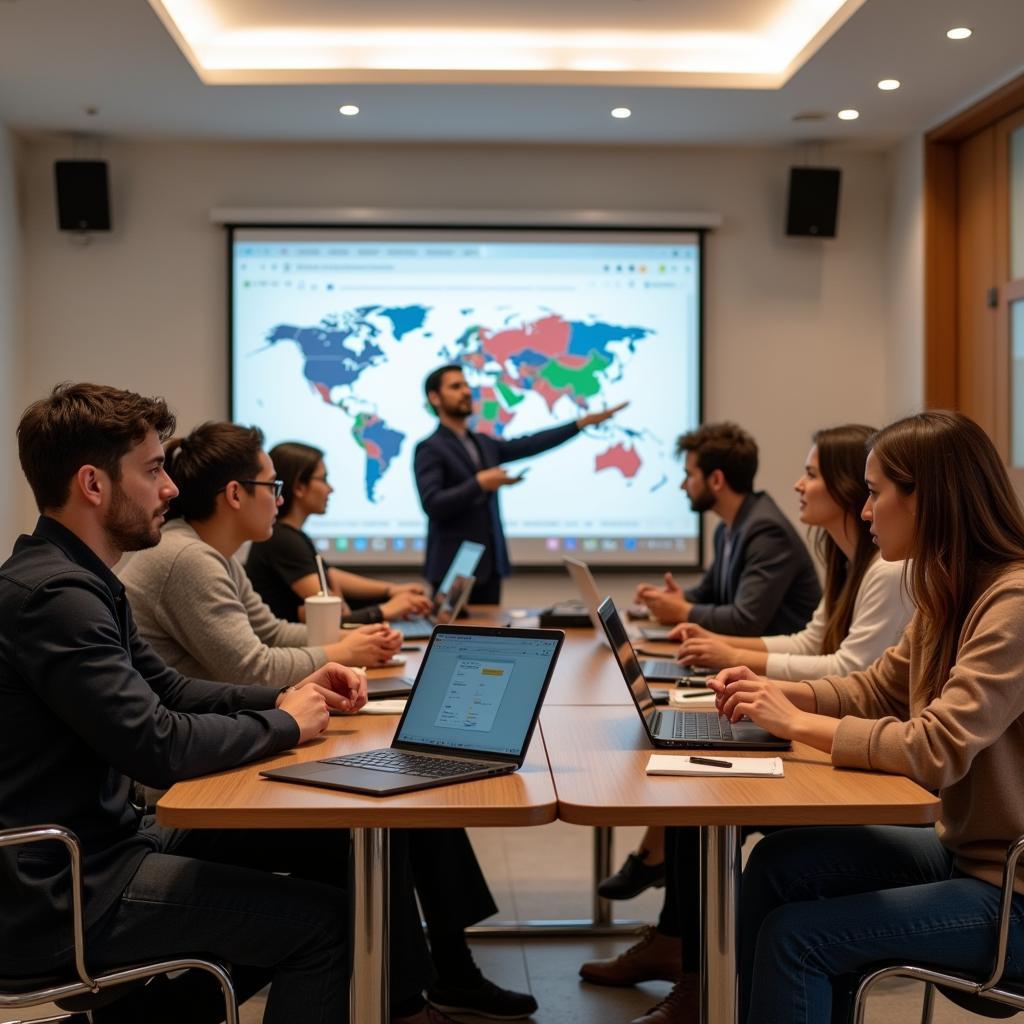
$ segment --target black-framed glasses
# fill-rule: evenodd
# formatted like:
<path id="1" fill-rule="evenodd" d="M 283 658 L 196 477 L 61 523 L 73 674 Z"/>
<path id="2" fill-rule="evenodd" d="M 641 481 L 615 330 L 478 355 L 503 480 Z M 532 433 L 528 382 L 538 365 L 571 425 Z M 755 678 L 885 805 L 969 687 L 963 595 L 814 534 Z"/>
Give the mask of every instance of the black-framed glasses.
<path id="1" fill-rule="evenodd" d="M 284 480 L 276 479 L 271 481 L 262 480 L 239 480 L 235 482 L 243 485 L 258 486 L 265 486 L 273 488 L 275 500 L 282 497 L 284 485 Z"/>

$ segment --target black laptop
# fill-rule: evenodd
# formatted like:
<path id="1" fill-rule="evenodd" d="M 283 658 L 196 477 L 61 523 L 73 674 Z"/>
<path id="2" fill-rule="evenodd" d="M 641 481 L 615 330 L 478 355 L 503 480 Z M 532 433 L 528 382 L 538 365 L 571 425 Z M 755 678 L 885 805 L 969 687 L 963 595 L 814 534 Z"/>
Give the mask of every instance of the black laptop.
<path id="1" fill-rule="evenodd" d="M 260 772 L 271 779 L 383 796 L 509 773 L 518 769 L 523 763 L 564 637 L 562 631 L 441 625 L 434 630 L 391 747 L 359 752 Z"/>
<path id="2" fill-rule="evenodd" d="M 652 694 L 619 615 L 611 598 L 606 598 L 599 607 L 599 616 L 613 653 L 653 746 L 659 748 L 790 749 L 790 743 L 747 720 L 733 723 L 715 711 L 685 711 L 657 708 Z"/>
<path id="3" fill-rule="evenodd" d="M 405 640 L 425 639 L 430 636 L 435 625 L 447 624 L 456 620 L 467 602 L 475 580 L 474 574 L 485 549 L 483 545 L 463 540 L 441 583 L 434 595 L 431 611 L 424 617 L 395 621 L 390 624 L 400 632 Z M 462 589 L 466 578 L 471 580 L 468 589 Z"/>

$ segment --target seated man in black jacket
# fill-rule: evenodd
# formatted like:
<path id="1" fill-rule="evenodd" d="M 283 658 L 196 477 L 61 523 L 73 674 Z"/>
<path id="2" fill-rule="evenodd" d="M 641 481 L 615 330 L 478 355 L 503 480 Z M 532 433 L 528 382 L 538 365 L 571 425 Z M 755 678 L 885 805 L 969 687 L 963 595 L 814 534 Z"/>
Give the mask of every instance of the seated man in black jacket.
<path id="1" fill-rule="evenodd" d="M 201 952 L 230 963 L 242 999 L 271 980 L 265 1022 L 338 1024 L 348 1019 L 346 834 L 329 830 L 286 833 L 215 830 L 192 832 L 159 826 L 131 803 L 131 779 L 156 787 L 278 753 L 321 734 L 331 708 L 351 713 L 366 701 L 363 673 L 330 663 L 291 688 L 245 687 L 188 678 L 166 667 L 137 634 L 123 588 L 110 569 L 124 552 L 156 545 L 167 504 L 178 492 L 164 471 L 162 443 L 175 424 L 164 402 L 101 386 L 62 385 L 26 411 L 17 430 L 21 463 L 42 513 L 33 535 L 20 537 L 0 573 L 0 828 L 59 821 L 77 833 L 82 845 L 87 944 L 92 968 Z M 61 847 L 51 845 L 0 852 L 0 883 L 12 895 L 0 920 L 0 976 L 51 973 L 71 957 L 67 859 Z M 392 996 L 397 1018 L 420 1024 L 449 1019 L 424 1006 L 421 991 L 430 981 L 430 966 L 407 875 L 398 856 L 392 954 L 404 967 Z M 97 1012 L 96 1020 L 199 1021 L 211 1018 L 191 977 L 167 984 L 156 1007 L 144 992 Z"/>

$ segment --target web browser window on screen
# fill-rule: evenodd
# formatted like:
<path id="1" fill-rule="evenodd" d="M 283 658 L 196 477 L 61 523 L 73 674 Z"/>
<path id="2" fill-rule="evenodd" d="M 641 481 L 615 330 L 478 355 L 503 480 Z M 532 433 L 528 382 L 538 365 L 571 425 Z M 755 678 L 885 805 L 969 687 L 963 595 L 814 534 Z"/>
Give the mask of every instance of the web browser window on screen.
<path id="1" fill-rule="evenodd" d="M 568 553 L 597 566 L 621 564 L 696 565 L 699 522 L 677 490 L 682 471 L 674 451 L 675 438 L 698 423 L 700 404 L 700 237 L 697 233 L 267 229 L 236 227 L 232 243 L 232 418 L 262 427 L 269 444 L 298 439 L 322 448 L 335 493 L 326 514 L 306 523 L 319 548 L 347 563 L 420 564 L 426 528 L 411 470 L 414 445 L 438 425 L 421 389 L 427 373 L 443 363 L 459 364 L 475 393 L 474 430 L 510 438 L 555 426 L 627 400 L 629 408 L 570 442 L 529 461 L 529 476 L 500 495 L 505 529 L 516 564 L 556 564 Z"/>
<path id="2" fill-rule="evenodd" d="M 499 754 L 517 755 L 522 749 L 558 640 L 463 634 L 437 634 L 397 739 L 406 742 Z"/>

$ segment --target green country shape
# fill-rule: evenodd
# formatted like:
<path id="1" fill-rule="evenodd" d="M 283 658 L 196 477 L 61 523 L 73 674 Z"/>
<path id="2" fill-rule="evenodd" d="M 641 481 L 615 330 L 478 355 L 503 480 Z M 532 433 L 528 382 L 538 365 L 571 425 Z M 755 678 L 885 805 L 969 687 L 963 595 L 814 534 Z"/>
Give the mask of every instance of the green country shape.
<path id="1" fill-rule="evenodd" d="M 578 369 L 566 367 L 554 359 L 547 363 L 540 372 L 540 376 L 549 382 L 554 388 L 569 388 L 577 395 L 584 397 L 593 397 L 599 393 L 601 385 L 597 378 L 597 374 L 603 371 L 610 365 L 611 361 L 600 356 L 596 351 L 592 350 L 587 365 Z"/>

